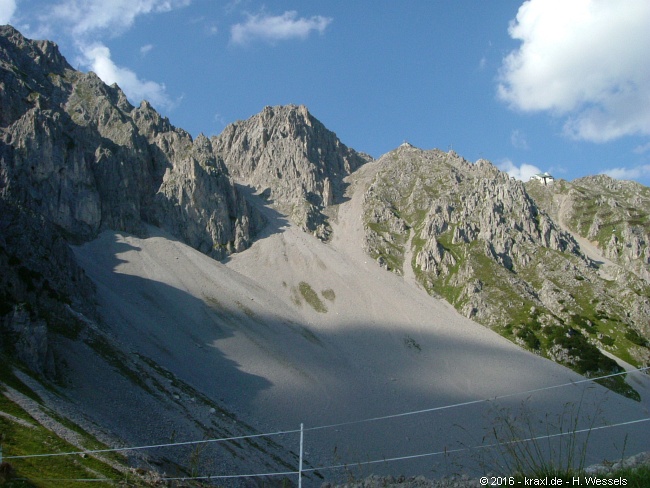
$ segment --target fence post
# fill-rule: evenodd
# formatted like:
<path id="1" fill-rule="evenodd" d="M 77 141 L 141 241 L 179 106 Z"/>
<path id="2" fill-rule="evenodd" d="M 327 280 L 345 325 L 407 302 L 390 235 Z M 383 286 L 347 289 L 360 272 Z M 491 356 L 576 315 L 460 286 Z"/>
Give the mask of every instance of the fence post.
<path id="1" fill-rule="evenodd" d="M 299 461 L 298 484 L 298 488 L 302 488 L 302 476 L 303 454 L 303 433 L 304 435 L 303 423 L 301 423 L 300 426 L 300 438 Z"/>

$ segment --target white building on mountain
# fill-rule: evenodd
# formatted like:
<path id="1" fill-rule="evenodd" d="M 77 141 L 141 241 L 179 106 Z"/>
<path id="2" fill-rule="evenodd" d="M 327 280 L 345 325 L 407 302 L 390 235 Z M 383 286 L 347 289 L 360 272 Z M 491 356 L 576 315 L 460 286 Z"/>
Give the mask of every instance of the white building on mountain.
<path id="1" fill-rule="evenodd" d="M 530 177 L 530 181 L 537 180 L 535 181 L 539 181 L 543 184 L 546 185 L 550 184 L 554 181 L 554 177 L 547 172 L 543 173 L 539 173 L 534 175 Z"/>

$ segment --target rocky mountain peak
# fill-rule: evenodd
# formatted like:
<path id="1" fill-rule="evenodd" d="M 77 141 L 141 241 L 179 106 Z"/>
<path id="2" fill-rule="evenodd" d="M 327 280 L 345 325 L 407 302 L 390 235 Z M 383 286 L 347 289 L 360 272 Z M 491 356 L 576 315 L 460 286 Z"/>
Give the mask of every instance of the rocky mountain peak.
<path id="1" fill-rule="evenodd" d="M 101 442 L 111 445 L 146 445 L 181 434 L 188 440 L 250 434 L 249 420 L 261 426 L 309 415 L 308 423 L 320 422 L 329 415 L 361 419 L 372 401 L 385 409 L 388 396 L 398 403 L 439 399 L 440 392 L 493 393 L 493 381 L 555 381 L 559 371 L 504 345 L 436 300 L 427 300 L 414 286 L 447 300 L 462 314 L 489 327 L 523 347 L 591 377 L 622 371 L 602 350 L 636 366 L 650 365 L 650 188 L 601 176 L 547 185 L 516 182 L 485 159 L 472 163 L 452 151 L 424 150 L 405 143 L 355 174 L 344 202 L 345 177 L 372 159 L 347 147 L 302 105 L 267 107 L 249 119 L 229 125 L 219 137 L 192 136 L 173 125 L 145 101 L 134 107 L 117 85 L 106 86 L 96 74 L 73 71 L 52 42 L 27 40 L 12 27 L 0 27 L 0 382 L 7 404 L 17 398 L 4 383 L 37 392 L 39 411 L 76 412 L 81 426 L 102 431 Z M 293 469 L 298 457 L 272 440 L 262 443 L 223 443 L 223 452 L 189 447 L 142 458 L 142 464 L 167 472 L 261 472 Z M 328 216 L 336 212 L 341 238 L 324 245 L 290 227 L 274 230 L 245 252 L 264 223 L 259 208 L 268 207 L 241 190 L 241 184 L 252 187 L 304 229 L 326 240 L 330 232 Z M 602 384 L 634 399 L 640 396 L 620 375 Z M 443 365 L 446 372 L 425 385 L 411 381 L 417 374 L 426 375 Z M 238 258 L 217 264 L 182 243 L 218 260 L 239 251 Z M 337 430 L 330 439 L 334 454 L 343 437 Z M 403 275 L 403 279 L 383 276 L 379 266 Z M 361 440 L 357 448 L 367 441 L 350 430 L 348 440 Z M 368 254 L 379 263 L 376 270 L 368 263 Z M 331 412 L 330 404 L 352 409 Z M 386 396 L 387 377 L 395 394 Z M 478 361 L 466 370 L 470 355 Z M 36 374 L 24 375 L 21 365 Z"/>
<path id="2" fill-rule="evenodd" d="M 72 69 L 60 52 L 57 44 L 51 41 L 45 40 L 38 40 L 34 41 L 26 39 L 20 32 L 10 25 L 0 26 L 0 46 L 3 56 L 7 56 L 19 68 L 26 66 L 25 58 L 29 58 L 33 63 L 41 68 L 48 73 L 55 73 L 60 74 L 67 69 Z"/>
<path id="3" fill-rule="evenodd" d="M 340 201 L 344 190 L 343 178 L 371 159 L 345 146 L 334 133 L 325 128 L 323 124 L 310 114 L 305 106 L 287 105 L 285 106 L 265 107 L 260 113 L 246 120 L 230 124 L 219 136 L 211 138 L 216 152 L 223 157 L 230 173 L 238 182 L 252 187 L 261 192 L 305 230 L 323 238 L 328 238 L 329 225 L 323 212 L 325 208 Z"/>

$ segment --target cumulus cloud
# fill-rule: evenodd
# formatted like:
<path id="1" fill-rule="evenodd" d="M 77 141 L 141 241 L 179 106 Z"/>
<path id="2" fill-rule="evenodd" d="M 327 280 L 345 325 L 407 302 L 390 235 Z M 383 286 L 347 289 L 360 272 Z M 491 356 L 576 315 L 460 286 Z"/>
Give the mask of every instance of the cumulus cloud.
<path id="1" fill-rule="evenodd" d="M 522 181 L 527 181 L 535 174 L 541 173 L 541 170 L 536 166 L 525 163 L 518 167 L 511 160 L 507 159 L 496 165 L 500 170 L 506 172 L 510 176 Z"/>
<path id="2" fill-rule="evenodd" d="M 16 10 L 16 0 L 0 0 L 0 25 L 10 24 L 13 16 Z"/>
<path id="3" fill-rule="evenodd" d="M 650 177 L 650 165 L 642 165 L 631 168 L 614 168 L 604 171 L 603 173 L 615 179 L 634 180 L 646 177 Z"/>
<path id="4" fill-rule="evenodd" d="M 168 12 L 176 8 L 188 6 L 192 0 L 113 0 L 109 1 L 103 0 L 64 0 L 52 6 L 41 19 L 45 22 L 55 22 L 70 26 L 70 33 L 75 37 L 91 35 L 101 31 L 109 32 L 114 35 L 122 33 L 133 25 L 136 18 L 140 15 L 159 12 Z"/>
<path id="5" fill-rule="evenodd" d="M 236 44 L 245 44 L 254 40 L 260 40 L 271 42 L 293 39 L 306 39 L 312 31 L 316 31 L 322 34 L 331 22 L 331 18 L 320 16 L 313 16 L 310 18 L 297 18 L 297 11 L 288 11 L 283 14 L 278 16 L 272 16 L 264 14 L 252 15 L 249 14 L 246 22 L 236 24 L 231 27 L 231 41 Z"/>
<path id="6" fill-rule="evenodd" d="M 158 108 L 172 108 L 172 102 L 166 92 L 165 85 L 151 81 L 142 80 L 132 71 L 127 68 L 121 67 L 116 65 L 111 58 L 110 49 L 101 43 L 94 43 L 94 44 L 84 47 L 82 53 L 84 57 L 84 61 L 105 83 L 110 84 L 117 83 L 130 99 L 137 102 L 144 99 L 148 101 Z"/>
<path id="7" fill-rule="evenodd" d="M 503 59 L 497 95 L 513 108 L 525 111 L 547 111 L 553 115 L 565 117 L 564 133 L 573 138 L 601 142 L 632 134 L 650 134 L 650 58 L 647 54 L 647 47 L 650 43 L 650 3 L 646 0 L 627 0 L 623 2 L 600 0 L 529 0 L 523 3 L 509 29 L 510 37 L 521 42 L 520 47 Z"/>
<path id="8" fill-rule="evenodd" d="M 46 7 L 38 17 L 38 30 L 43 37 L 54 37 L 55 32 L 70 39 L 80 54 L 80 64 L 93 71 L 107 84 L 117 83 L 131 101 L 137 104 L 144 98 L 158 108 L 172 109 L 173 104 L 166 92 L 164 84 L 140 79 L 131 69 L 119 66 L 112 60 L 110 50 L 100 38 L 119 36 L 132 27 L 139 16 L 170 11 L 190 5 L 191 0 L 59 0 Z M 148 44 L 140 48 L 140 55 L 145 56 L 154 46 Z"/>

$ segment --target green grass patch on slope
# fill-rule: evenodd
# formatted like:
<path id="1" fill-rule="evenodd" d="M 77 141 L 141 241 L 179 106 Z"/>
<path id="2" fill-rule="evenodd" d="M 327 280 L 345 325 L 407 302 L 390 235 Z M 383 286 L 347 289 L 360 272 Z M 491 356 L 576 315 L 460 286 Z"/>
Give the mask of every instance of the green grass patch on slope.
<path id="1" fill-rule="evenodd" d="M 78 479 L 106 479 L 111 481 L 93 483 L 93 486 L 115 486 L 115 481 L 123 481 L 127 476 L 105 462 L 88 455 L 77 454 L 14 459 L 13 456 L 78 452 L 80 449 L 61 438 L 40 424 L 21 407 L 3 394 L 0 394 L 0 411 L 8 415 L 0 416 L 0 431 L 2 435 L 3 460 L 11 466 L 11 475 L 5 481 L 7 486 L 43 487 L 56 486 L 87 486 L 88 483 L 71 481 Z M 74 431 L 80 434 L 86 448 L 104 448 L 105 446 L 78 426 L 74 424 Z M 130 486 L 146 486 L 146 484 L 134 476 L 129 476 Z M 113 461 L 126 467 L 126 461 L 116 454 L 108 455 Z M 73 423 L 65 419 L 66 426 L 70 427 Z M 61 422 L 61 418 L 56 419 Z"/>
<path id="2" fill-rule="evenodd" d="M 327 289 L 321 291 L 322 296 L 326 299 L 332 302 L 334 302 L 336 297 L 335 291 L 332 289 Z"/>
<path id="3" fill-rule="evenodd" d="M 299 290 L 301 294 L 304 299 L 316 312 L 323 313 L 327 313 L 327 308 L 324 303 L 320 300 L 319 296 L 307 282 L 303 281 L 299 283 Z"/>

